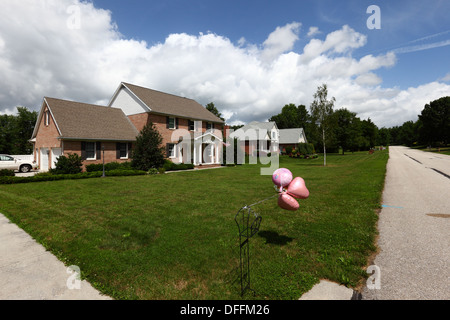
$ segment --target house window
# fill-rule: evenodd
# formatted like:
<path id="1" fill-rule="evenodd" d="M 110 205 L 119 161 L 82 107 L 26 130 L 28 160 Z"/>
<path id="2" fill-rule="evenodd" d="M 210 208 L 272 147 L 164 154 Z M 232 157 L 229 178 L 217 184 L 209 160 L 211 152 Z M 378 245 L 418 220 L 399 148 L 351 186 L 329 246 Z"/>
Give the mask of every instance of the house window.
<path id="1" fill-rule="evenodd" d="M 50 112 L 48 109 L 45 113 L 44 118 L 44 122 L 45 126 L 49 126 L 50 124 Z"/>
<path id="2" fill-rule="evenodd" d="M 169 130 L 170 129 L 176 129 L 176 119 L 171 117 L 168 117 L 167 122 Z"/>
<path id="3" fill-rule="evenodd" d="M 128 159 L 128 143 L 118 143 L 118 148 L 119 158 L 122 159 Z"/>
<path id="4" fill-rule="evenodd" d="M 195 131 L 195 122 L 191 120 L 189 120 L 188 123 L 188 127 L 190 131 Z"/>
<path id="5" fill-rule="evenodd" d="M 214 128 L 214 127 L 213 123 L 209 122 L 207 122 L 206 127 L 207 130 L 213 130 Z"/>
<path id="6" fill-rule="evenodd" d="M 86 160 L 95 160 L 97 159 L 96 154 L 96 143 L 94 142 L 86 142 Z"/>
<path id="7" fill-rule="evenodd" d="M 175 158 L 176 156 L 176 148 L 175 144 L 167 144 L 167 157 L 170 158 Z"/>

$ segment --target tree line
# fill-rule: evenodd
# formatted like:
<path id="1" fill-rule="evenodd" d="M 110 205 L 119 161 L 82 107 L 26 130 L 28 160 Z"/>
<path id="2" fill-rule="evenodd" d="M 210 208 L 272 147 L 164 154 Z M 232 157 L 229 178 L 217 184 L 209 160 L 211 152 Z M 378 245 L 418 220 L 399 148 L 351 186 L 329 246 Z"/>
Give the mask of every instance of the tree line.
<path id="1" fill-rule="evenodd" d="M 304 128 L 309 142 L 313 144 L 316 150 L 326 149 L 330 152 L 365 151 L 377 146 L 401 145 L 412 146 L 416 145 L 437 147 L 446 146 L 450 140 L 450 96 L 446 96 L 426 104 L 424 108 L 416 121 L 407 121 L 400 126 L 378 128 L 370 119 L 360 119 L 357 114 L 344 108 L 334 110 L 335 99 L 327 97 L 328 92 L 326 84 L 320 86 L 314 96 L 314 100 L 309 109 L 304 105 L 287 104 L 282 109 L 280 113 L 273 116 L 268 120 L 276 122 L 279 129 Z M 34 130 L 38 115 L 37 111 L 31 111 L 24 107 L 17 107 L 17 115 L 0 115 L 0 154 L 33 154 L 32 145 L 29 141 Z M 205 107 L 210 111 L 224 119 L 212 102 Z"/>
<path id="2" fill-rule="evenodd" d="M 0 154 L 23 155 L 28 155 L 33 153 L 33 146 L 30 142 L 38 116 L 38 112 L 29 110 L 25 107 L 17 107 L 17 115 L 0 115 Z"/>
<path id="3" fill-rule="evenodd" d="M 402 145 L 411 146 L 415 145 L 432 146 L 444 146 L 448 144 L 450 132 L 450 97 L 443 97 L 426 105 L 416 121 L 407 121 L 402 125 L 389 128 L 378 128 L 369 117 L 367 120 L 359 118 L 356 113 L 352 112 L 345 108 L 334 110 L 335 98 L 327 99 L 327 87 L 325 84 L 319 87 L 309 111 L 305 105 L 286 104 L 279 114 L 273 116 L 268 120 L 276 122 L 279 129 L 304 128 L 308 141 L 314 144 L 317 151 L 325 147 L 328 152 L 366 151 L 377 146 Z"/>

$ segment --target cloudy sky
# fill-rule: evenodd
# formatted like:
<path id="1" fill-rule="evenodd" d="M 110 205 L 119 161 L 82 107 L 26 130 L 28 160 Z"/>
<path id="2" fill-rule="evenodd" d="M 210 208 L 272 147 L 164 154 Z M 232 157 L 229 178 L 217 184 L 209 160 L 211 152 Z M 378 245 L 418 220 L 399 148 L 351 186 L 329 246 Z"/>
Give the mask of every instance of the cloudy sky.
<path id="1" fill-rule="evenodd" d="M 121 81 L 195 99 L 203 105 L 213 101 L 230 124 L 245 123 L 255 120 L 265 121 L 288 103 L 310 105 L 317 87 L 326 82 L 330 95 L 336 98 L 335 108 L 347 108 L 363 119 L 371 118 L 380 128 L 400 125 L 407 120 L 415 120 L 426 103 L 450 94 L 450 1 L 441 0 L 420 1 L 310 0 L 188 0 L 143 1 L 96 0 L 90 1 L 66 0 L 0 0 L 0 114 L 14 114 L 18 105 L 39 111 L 43 97 L 47 96 L 106 105 Z M 377 5 L 379 10 L 372 10 L 371 5 Z"/>

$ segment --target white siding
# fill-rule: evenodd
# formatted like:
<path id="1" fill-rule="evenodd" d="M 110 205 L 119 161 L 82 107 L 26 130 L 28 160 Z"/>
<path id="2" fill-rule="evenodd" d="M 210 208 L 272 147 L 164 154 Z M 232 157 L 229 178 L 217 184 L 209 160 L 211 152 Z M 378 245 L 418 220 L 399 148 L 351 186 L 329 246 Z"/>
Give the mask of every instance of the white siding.
<path id="1" fill-rule="evenodd" d="M 110 107 L 122 109 L 126 116 L 143 113 L 149 111 L 147 107 L 140 101 L 126 88 L 122 87 L 114 98 L 110 105 Z"/>

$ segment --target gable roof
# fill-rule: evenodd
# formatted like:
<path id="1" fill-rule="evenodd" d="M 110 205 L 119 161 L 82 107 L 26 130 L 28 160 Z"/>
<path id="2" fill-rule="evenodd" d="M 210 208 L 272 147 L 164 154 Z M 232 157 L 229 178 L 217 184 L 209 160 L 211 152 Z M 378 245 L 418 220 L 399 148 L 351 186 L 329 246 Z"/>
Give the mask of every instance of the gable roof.
<path id="1" fill-rule="evenodd" d="M 143 103 L 153 112 L 166 115 L 171 115 L 191 119 L 201 120 L 219 123 L 223 123 L 225 122 L 210 112 L 204 107 L 194 100 L 166 93 L 127 83 L 122 82 L 115 95 L 123 86 L 129 90 Z M 110 100 L 113 101 L 114 97 Z"/>
<path id="2" fill-rule="evenodd" d="M 139 133 L 126 116 L 121 109 L 82 103 L 53 98 L 45 97 L 36 128 L 32 138 L 36 137 L 38 128 L 42 118 L 45 105 L 47 105 L 60 134 L 59 139 L 94 140 L 123 141 L 135 141 Z"/>
<path id="3" fill-rule="evenodd" d="M 304 134 L 304 132 L 303 128 L 297 128 L 293 129 L 283 129 L 279 130 L 279 136 L 280 134 L 279 143 L 282 144 L 296 144 L 303 141 L 304 139 L 304 142 L 307 142 L 306 137 Z"/>
<path id="4" fill-rule="evenodd" d="M 258 122 L 254 121 L 246 125 L 232 133 L 230 135 L 231 138 L 235 138 L 243 140 L 253 140 L 250 138 L 254 138 L 254 135 L 257 135 L 257 139 L 271 139 L 271 136 L 269 132 L 271 130 L 275 127 L 277 129 L 275 122 Z"/>

